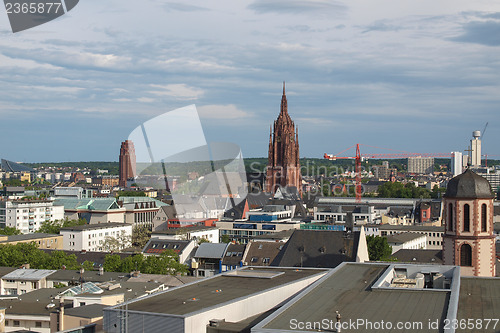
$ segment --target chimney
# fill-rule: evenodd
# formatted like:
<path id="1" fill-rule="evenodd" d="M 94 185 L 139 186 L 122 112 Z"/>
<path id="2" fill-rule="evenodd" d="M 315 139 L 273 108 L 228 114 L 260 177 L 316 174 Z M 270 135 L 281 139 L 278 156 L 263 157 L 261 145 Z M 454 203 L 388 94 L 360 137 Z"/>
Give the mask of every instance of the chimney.
<path id="1" fill-rule="evenodd" d="M 342 329 L 341 322 L 341 316 L 339 312 L 340 311 L 336 311 L 336 330 L 337 332 L 341 332 L 341 327 Z"/>
<path id="2" fill-rule="evenodd" d="M 59 331 L 63 331 L 64 329 L 64 301 L 61 301 L 59 305 Z"/>

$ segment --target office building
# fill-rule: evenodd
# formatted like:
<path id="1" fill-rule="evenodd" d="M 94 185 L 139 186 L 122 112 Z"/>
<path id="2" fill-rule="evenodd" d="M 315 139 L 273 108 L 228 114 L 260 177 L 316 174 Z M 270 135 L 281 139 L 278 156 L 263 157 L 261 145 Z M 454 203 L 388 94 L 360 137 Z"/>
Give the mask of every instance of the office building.
<path id="1" fill-rule="evenodd" d="M 434 169 L 434 158 L 430 157 L 423 157 L 419 156 L 417 157 L 409 157 L 408 160 L 408 173 L 419 174 L 429 174 L 433 173 Z"/>
<path id="2" fill-rule="evenodd" d="M 481 165 L 481 132 L 479 131 L 474 131 L 473 133 L 473 137 L 471 140 L 470 147 L 471 151 L 470 152 L 471 154 L 470 163 L 472 167 L 480 167 Z"/>
<path id="3" fill-rule="evenodd" d="M 463 154 L 460 152 L 452 152 L 451 155 L 451 171 L 454 177 L 457 176 L 463 172 Z"/>

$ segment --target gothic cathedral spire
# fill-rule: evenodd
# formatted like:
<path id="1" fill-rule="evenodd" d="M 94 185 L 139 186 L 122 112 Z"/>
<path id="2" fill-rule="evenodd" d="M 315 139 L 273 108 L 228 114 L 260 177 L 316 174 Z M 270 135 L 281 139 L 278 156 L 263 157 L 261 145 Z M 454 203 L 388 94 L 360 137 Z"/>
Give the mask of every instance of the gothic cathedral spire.
<path id="1" fill-rule="evenodd" d="M 279 186 L 286 187 L 295 187 L 300 195 L 302 194 L 299 154 L 298 133 L 293 121 L 288 113 L 287 102 L 285 91 L 285 82 L 283 82 L 283 93 L 281 101 L 280 113 L 278 117 L 274 122 L 274 129 L 271 127 L 269 147 L 268 164 L 266 175 L 266 192 L 274 193 Z"/>

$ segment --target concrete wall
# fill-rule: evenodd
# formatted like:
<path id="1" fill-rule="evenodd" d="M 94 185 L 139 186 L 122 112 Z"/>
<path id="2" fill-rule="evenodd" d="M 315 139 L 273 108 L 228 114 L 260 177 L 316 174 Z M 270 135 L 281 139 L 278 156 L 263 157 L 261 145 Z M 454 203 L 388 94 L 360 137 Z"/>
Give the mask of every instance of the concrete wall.
<path id="1" fill-rule="evenodd" d="M 288 299 L 301 290 L 305 288 L 326 274 L 326 272 L 314 276 L 279 287 L 265 291 L 256 295 L 251 296 L 247 298 L 240 299 L 222 306 L 218 306 L 212 309 L 204 309 L 203 312 L 193 314 L 185 318 L 185 328 L 184 332 L 188 333 L 206 333 L 206 327 L 211 319 L 224 319 L 230 322 L 237 322 L 269 310 Z"/>
<path id="2" fill-rule="evenodd" d="M 180 333 L 189 332 L 184 330 L 184 318 L 180 316 L 169 316 L 151 313 L 139 313 L 128 311 L 128 316 L 125 316 L 125 309 L 122 307 L 121 311 L 110 309 L 104 309 L 103 314 L 104 331 L 107 333 L 121 333 L 126 331 L 124 327 L 127 327 L 128 332 L 139 333 L 165 332 L 172 333 Z M 207 328 L 203 327 L 203 332 L 205 332 Z"/>

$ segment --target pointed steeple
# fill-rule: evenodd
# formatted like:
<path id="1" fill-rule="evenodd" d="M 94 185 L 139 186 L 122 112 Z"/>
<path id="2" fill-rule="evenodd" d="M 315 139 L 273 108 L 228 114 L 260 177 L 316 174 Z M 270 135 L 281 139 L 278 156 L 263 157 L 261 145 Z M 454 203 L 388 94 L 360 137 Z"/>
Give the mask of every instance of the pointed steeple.
<path id="1" fill-rule="evenodd" d="M 280 115 L 283 114 L 287 114 L 287 101 L 285 91 L 285 81 L 283 81 L 283 93 L 281 101 Z"/>

